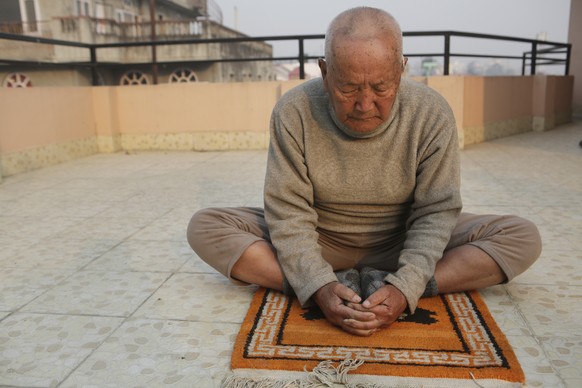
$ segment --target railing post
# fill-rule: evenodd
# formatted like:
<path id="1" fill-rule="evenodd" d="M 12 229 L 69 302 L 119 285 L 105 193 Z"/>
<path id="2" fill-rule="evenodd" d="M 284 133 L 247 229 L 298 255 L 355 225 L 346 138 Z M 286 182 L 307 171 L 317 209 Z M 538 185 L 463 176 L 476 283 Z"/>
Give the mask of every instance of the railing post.
<path id="1" fill-rule="evenodd" d="M 537 41 L 533 41 L 532 44 L 532 48 L 530 68 L 530 75 L 535 75 L 536 73 L 537 50 Z"/>
<path id="2" fill-rule="evenodd" d="M 89 48 L 90 52 L 91 73 L 92 81 L 92 85 L 94 86 L 98 86 L 99 84 L 98 74 L 97 69 L 97 58 L 96 49 L 93 45 Z"/>
<path id="3" fill-rule="evenodd" d="M 451 37 L 450 33 L 445 33 L 444 36 L 444 65 L 443 74 L 445 75 L 449 75 L 450 52 L 450 37 Z"/>
<path id="4" fill-rule="evenodd" d="M 156 85 L 158 84 L 158 77 L 157 58 L 157 54 L 156 50 L 157 48 L 155 44 L 156 38 L 156 18 L 155 14 L 156 4 L 156 0 L 150 0 L 150 16 L 151 30 L 152 52 L 152 72 L 153 84 Z"/>
<path id="5" fill-rule="evenodd" d="M 305 80 L 305 75 L 304 54 L 304 39 L 299 38 L 299 76 L 301 80 Z"/>
<path id="6" fill-rule="evenodd" d="M 522 55 L 522 64 L 521 75 L 524 76 L 525 76 L 525 69 L 526 65 L 527 53 L 524 52 Z"/>
<path id="7" fill-rule="evenodd" d="M 569 75 L 569 69 L 570 65 L 571 53 L 572 44 L 571 43 L 567 45 L 566 57 L 565 74 L 566 76 Z"/>

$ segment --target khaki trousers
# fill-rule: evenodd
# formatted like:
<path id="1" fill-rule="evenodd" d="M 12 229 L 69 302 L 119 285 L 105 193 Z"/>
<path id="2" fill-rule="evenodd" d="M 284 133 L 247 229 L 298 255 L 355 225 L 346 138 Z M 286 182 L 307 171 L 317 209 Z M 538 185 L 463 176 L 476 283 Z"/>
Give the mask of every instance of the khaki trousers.
<path id="1" fill-rule="evenodd" d="M 204 209 L 194 214 L 188 226 L 187 233 L 188 242 L 200 258 L 235 283 L 241 283 L 230 276 L 232 268 L 245 250 L 253 243 L 262 240 L 270 242 L 269 232 L 264 217 L 264 211 L 260 208 L 212 208 Z M 514 215 L 478 215 L 467 213 L 461 213 L 445 251 L 465 244 L 469 244 L 480 248 L 493 258 L 503 271 L 509 281 L 529 268 L 541 254 L 541 238 L 535 225 L 529 221 Z M 405 237 L 404 233 L 393 235 L 383 232 L 345 234 L 318 229 L 320 246 L 323 258 L 328 261 L 335 271 L 350 268 L 361 268 L 368 266 L 387 271 L 396 271 L 398 267 L 398 259 Z"/>

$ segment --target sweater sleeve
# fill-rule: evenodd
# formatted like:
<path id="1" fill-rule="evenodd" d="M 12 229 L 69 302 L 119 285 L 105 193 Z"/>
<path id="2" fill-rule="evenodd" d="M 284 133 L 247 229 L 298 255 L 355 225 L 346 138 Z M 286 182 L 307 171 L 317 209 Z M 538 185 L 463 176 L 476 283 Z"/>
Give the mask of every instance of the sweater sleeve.
<path id="1" fill-rule="evenodd" d="M 314 203 L 314 193 L 304 155 L 303 125 L 300 113 L 293 107 L 286 106 L 281 113 L 281 104 L 273 112 L 270 125 L 270 139 L 264 196 L 265 215 L 272 243 L 277 252 L 277 256 L 284 274 L 302 305 L 306 305 L 311 296 L 324 285 L 337 280 L 332 268 L 323 258 L 318 244 L 317 221 L 317 214 L 313 207 Z"/>
<path id="2" fill-rule="evenodd" d="M 414 312 L 427 283 L 434 274 L 436 263 L 442 256 L 456 222 L 461 209 L 459 153 L 456 124 L 447 104 L 429 116 L 428 120 L 420 125 L 424 126 L 419 130 L 425 134 L 419 141 L 417 160 L 416 183 L 410 213 L 406 223 L 407 234 L 399 259 L 399 269 L 394 273 L 387 276 L 386 280 L 400 290 L 406 297 L 410 311 Z"/>

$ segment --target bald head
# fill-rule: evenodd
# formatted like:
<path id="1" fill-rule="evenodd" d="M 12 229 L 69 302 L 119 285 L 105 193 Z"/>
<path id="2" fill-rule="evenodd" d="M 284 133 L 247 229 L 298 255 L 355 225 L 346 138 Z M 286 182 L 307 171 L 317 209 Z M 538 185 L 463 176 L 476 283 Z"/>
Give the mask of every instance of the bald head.
<path id="1" fill-rule="evenodd" d="M 328 28 L 325 41 L 325 56 L 328 63 L 333 62 L 336 51 L 342 47 L 344 42 L 349 41 L 357 41 L 368 42 L 374 40 L 379 40 L 383 41 L 390 46 L 393 52 L 395 63 L 401 63 L 402 59 L 402 33 L 399 25 L 392 15 L 380 9 L 368 7 L 358 7 L 342 12 L 333 19 Z"/>
<path id="2" fill-rule="evenodd" d="M 331 23 L 326 34 L 325 53 L 326 58 L 319 61 L 323 82 L 322 86 L 328 95 L 337 120 L 347 127 L 350 133 L 370 134 L 388 120 L 397 94 L 406 61 L 402 56 L 402 33 L 395 19 L 385 11 L 367 7 L 359 7 L 341 13 Z"/>

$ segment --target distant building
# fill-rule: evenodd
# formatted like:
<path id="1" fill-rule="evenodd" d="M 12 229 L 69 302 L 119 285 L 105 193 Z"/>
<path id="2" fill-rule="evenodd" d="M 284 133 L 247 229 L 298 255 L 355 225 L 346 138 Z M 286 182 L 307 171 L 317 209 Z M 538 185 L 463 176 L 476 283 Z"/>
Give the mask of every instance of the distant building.
<path id="1" fill-rule="evenodd" d="M 147 41 L 152 39 L 149 0 L 1 0 L 0 5 L 0 32 L 94 44 Z M 261 81 L 276 79 L 271 61 L 231 62 L 215 62 L 206 60 L 229 58 L 272 58 L 273 52 L 272 46 L 263 42 L 245 42 L 156 46 L 157 62 L 177 62 L 177 64 L 158 65 L 158 83 L 209 81 L 214 82 Z M 93 82 L 88 68 L 71 67 L 67 70 L 34 66 L 34 62 L 64 63 L 89 62 L 89 51 L 78 48 L 4 40 L 0 40 L 0 82 L 2 86 L 89 85 Z M 222 25 L 222 12 L 214 0 L 156 0 L 155 16 L 156 22 L 156 40 L 200 39 L 242 37 L 247 36 Z M 153 74 L 151 65 L 152 51 L 151 45 L 127 48 L 109 48 L 96 50 L 98 61 L 107 65 L 98 69 L 99 83 L 106 85 L 151 83 Z"/>

